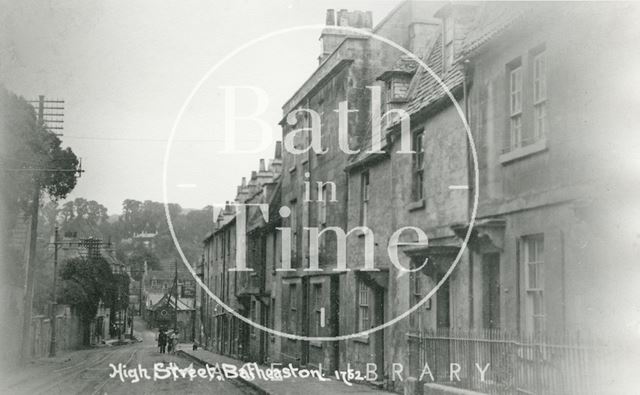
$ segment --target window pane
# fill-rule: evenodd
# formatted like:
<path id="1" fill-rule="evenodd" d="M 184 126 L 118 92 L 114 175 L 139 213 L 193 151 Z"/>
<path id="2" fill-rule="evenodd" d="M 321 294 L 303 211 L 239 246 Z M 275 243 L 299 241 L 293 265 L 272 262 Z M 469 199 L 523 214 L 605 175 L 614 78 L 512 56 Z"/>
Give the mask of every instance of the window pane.
<path id="1" fill-rule="evenodd" d="M 314 287 L 315 295 L 314 299 L 315 301 L 315 307 L 316 309 L 320 309 L 322 305 L 322 285 L 317 283 Z"/>
<path id="2" fill-rule="evenodd" d="M 511 115 L 519 114 L 522 110 L 522 75 L 521 66 L 511 71 L 510 76 L 510 111 Z"/>
<path id="3" fill-rule="evenodd" d="M 534 116 L 535 122 L 535 138 L 541 138 L 546 135 L 546 103 L 541 103 L 535 106 L 535 112 Z"/>
<path id="4" fill-rule="evenodd" d="M 510 123 L 510 141 L 512 149 L 519 148 L 522 144 L 521 120 L 521 116 L 518 115 L 511 118 Z"/>
<path id="5" fill-rule="evenodd" d="M 315 335 L 318 336 L 320 335 L 321 331 L 321 314 L 318 310 L 315 315 L 316 317 Z"/>
<path id="6" fill-rule="evenodd" d="M 544 308 L 542 294 L 541 292 L 535 292 L 533 295 L 533 314 L 536 315 L 542 315 L 544 312 Z"/>
<path id="7" fill-rule="evenodd" d="M 526 306 L 527 312 L 527 329 L 534 333 L 538 333 L 544 330 L 545 322 L 544 282 L 544 240 L 542 236 L 528 237 L 523 239 L 523 244 L 524 252 L 523 257 L 525 265 L 526 274 L 527 298 Z"/>
<path id="8" fill-rule="evenodd" d="M 546 99 L 546 56 L 544 52 L 542 52 L 535 57 L 533 62 L 534 84 L 534 103 L 537 103 Z"/>
<path id="9" fill-rule="evenodd" d="M 406 97 L 409 84 L 405 81 L 395 80 L 392 85 L 393 86 L 393 90 L 392 94 L 394 99 L 401 99 Z"/>

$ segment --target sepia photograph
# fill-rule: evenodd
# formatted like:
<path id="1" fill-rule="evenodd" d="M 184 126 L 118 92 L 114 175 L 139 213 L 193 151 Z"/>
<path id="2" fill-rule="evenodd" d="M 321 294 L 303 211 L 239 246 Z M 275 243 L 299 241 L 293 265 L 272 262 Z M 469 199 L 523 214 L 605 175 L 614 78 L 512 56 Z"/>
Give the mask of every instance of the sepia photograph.
<path id="1" fill-rule="evenodd" d="M 198 394 L 607 395 L 640 394 L 640 1 L 249 0 L 0 0 L 0 394 Z"/>

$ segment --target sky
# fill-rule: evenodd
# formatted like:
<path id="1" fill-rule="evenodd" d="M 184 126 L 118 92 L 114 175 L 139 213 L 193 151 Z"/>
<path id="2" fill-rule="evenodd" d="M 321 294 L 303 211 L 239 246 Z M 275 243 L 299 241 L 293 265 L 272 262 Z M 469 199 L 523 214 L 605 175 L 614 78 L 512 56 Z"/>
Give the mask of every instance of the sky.
<path id="1" fill-rule="evenodd" d="M 186 100 L 207 72 L 230 53 L 248 42 L 285 28 L 324 24 L 326 8 L 373 11 L 375 26 L 400 0 L 332 1 L 259 0 L 219 1 L 172 0 L 168 1 L 19 1 L 0 0 L 2 33 L 0 39 L 0 82 L 10 90 L 28 99 L 43 95 L 48 98 L 65 100 L 63 144 L 70 146 L 81 159 L 84 172 L 70 198 L 82 197 L 105 205 L 111 214 L 120 213 L 123 199 L 163 201 L 163 173 L 166 162 L 168 199 L 186 208 L 199 208 L 233 199 L 241 179 L 257 169 L 260 158 L 273 158 L 274 143 L 282 133 L 277 123 L 282 117 L 282 106 L 317 67 L 320 52 L 319 29 L 308 29 L 276 35 L 249 46 L 218 67 L 195 93 L 178 122 L 177 117 Z M 257 151 L 249 153 L 223 153 L 225 96 L 231 91 L 223 86 L 252 86 L 264 91 L 267 103 L 260 117 L 269 128 L 245 120 L 237 123 L 238 149 Z M 254 88 L 236 88 L 237 115 L 246 115 L 257 110 L 258 100 Z M 175 125 L 175 135 L 167 155 L 167 141 Z"/>

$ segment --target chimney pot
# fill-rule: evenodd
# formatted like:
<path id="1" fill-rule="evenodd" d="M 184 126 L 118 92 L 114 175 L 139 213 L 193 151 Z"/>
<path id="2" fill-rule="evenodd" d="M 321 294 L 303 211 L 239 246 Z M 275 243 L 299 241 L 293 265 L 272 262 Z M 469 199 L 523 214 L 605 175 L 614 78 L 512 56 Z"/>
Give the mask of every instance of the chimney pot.
<path id="1" fill-rule="evenodd" d="M 366 11 L 365 15 L 364 28 L 369 28 L 369 29 L 373 27 L 373 22 L 372 11 Z"/>
<path id="2" fill-rule="evenodd" d="M 275 153 L 275 159 L 281 159 L 282 157 L 282 141 L 278 141 L 276 142 Z"/>
<path id="3" fill-rule="evenodd" d="M 347 26 L 349 25 L 348 16 L 348 10 L 346 9 L 341 9 L 338 11 L 337 18 L 337 25 L 340 26 Z"/>
<path id="4" fill-rule="evenodd" d="M 263 172 L 266 171 L 265 164 L 265 159 L 260 159 L 259 166 L 259 171 Z"/>
<path id="5" fill-rule="evenodd" d="M 335 25 L 335 10 L 333 9 L 327 9 L 326 14 L 326 24 L 327 26 L 331 26 Z"/>

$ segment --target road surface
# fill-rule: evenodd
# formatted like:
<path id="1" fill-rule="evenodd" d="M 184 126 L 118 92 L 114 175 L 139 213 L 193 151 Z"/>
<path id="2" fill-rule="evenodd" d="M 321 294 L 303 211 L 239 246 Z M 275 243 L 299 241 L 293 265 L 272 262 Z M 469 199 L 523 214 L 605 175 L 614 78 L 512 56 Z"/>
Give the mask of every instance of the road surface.
<path id="1" fill-rule="evenodd" d="M 228 381 L 221 381 L 198 378 L 191 381 L 187 379 L 172 380 L 168 379 L 155 381 L 143 379 L 136 383 L 132 383 L 127 378 L 123 384 L 118 377 L 110 378 L 113 369 L 108 365 L 122 363 L 134 368 L 139 364 L 152 374 L 154 363 L 162 363 L 166 365 L 172 362 L 185 369 L 191 362 L 178 356 L 158 353 L 155 340 L 155 333 L 147 330 L 142 330 L 143 342 L 120 346 L 108 346 L 92 349 L 69 352 L 54 358 L 48 358 L 33 362 L 21 369 L 14 371 L 9 377 L 5 377 L 0 385 L 0 393 L 5 394 L 110 394 L 240 394 L 254 394 L 250 388 Z"/>

